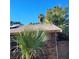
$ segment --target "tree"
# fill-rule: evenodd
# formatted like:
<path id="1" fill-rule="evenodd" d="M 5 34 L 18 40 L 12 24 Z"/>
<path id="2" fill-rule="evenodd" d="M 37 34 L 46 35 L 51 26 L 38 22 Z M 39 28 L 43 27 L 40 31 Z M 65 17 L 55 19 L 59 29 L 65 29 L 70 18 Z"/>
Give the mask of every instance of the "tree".
<path id="1" fill-rule="evenodd" d="M 10 21 L 10 25 L 18 24 L 23 25 L 21 22 L 18 22 Z"/>
<path id="2" fill-rule="evenodd" d="M 32 56 L 35 52 L 36 54 L 36 51 L 43 48 L 44 44 L 44 43 L 46 39 L 44 39 L 45 37 L 45 33 L 41 31 L 33 31 L 29 32 L 25 32 L 19 33 L 20 34 L 16 37 L 17 43 L 18 43 L 20 48 L 21 48 L 22 58 L 23 59 L 30 59 L 31 58 L 31 54 Z"/>
<path id="3" fill-rule="evenodd" d="M 10 21 L 10 25 L 13 25 L 15 23 L 12 21 Z"/>
<path id="4" fill-rule="evenodd" d="M 38 16 L 40 23 L 43 23 L 44 21 L 44 16 L 45 15 L 41 14 Z"/>
<path id="5" fill-rule="evenodd" d="M 69 20 L 68 16 L 68 12 L 67 8 L 63 8 L 63 10 L 61 7 L 57 6 L 53 7 L 55 8 L 49 9 L 47 10 L 46 15 L 46 20 L 50 21 L 49 22 L 54 24 L 60 27 L 61 29 L 62 27 L 63 32 L 68 33 L 68 31 L 69 23 L 68 25 Z"/>

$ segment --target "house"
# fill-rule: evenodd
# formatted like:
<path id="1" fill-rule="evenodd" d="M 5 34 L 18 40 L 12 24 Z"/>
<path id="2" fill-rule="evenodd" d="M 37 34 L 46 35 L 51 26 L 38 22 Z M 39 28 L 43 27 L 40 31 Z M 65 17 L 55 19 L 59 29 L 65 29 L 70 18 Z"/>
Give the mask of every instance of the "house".
<path id="1" fill-rule="evenodd" d="M 44 58 L 42 59 L 68 59 L 68 41 L 57 41 L 57 34 L 58 32 L 62 32 L 62 29 L 53 24 L 38 24 L 34 25 L 30 24 L 31 25 L 23 26 L 18 27 L 18 26 L 10 29 L 10 35 L 11 37 L 15 35 L 17 34 L 15 33 L 26 31 L 32 31 L 41 30 L 46 32 L 47 34 L 48 39 L 45 43 L 45 53 L 43 55 Z M 40 59 L 41 59 L 41 58 L 40 57 Z"/>

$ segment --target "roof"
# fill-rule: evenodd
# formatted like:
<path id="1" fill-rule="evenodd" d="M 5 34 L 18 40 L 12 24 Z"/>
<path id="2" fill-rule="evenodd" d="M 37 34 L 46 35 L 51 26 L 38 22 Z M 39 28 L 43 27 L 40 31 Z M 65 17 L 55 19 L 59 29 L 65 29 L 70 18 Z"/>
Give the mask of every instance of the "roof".
<path id="1" fill-rule="evenodd" d="M 53 24 L 37 24 L 33 25 L 32 24 L 25 26 L 21 26 L 17 28 L 10 29 L 10 33 L 15 33 L 25 31 L 32 31 L 41 30 L 51 32 L 62 32 L 62 29 Z"/>

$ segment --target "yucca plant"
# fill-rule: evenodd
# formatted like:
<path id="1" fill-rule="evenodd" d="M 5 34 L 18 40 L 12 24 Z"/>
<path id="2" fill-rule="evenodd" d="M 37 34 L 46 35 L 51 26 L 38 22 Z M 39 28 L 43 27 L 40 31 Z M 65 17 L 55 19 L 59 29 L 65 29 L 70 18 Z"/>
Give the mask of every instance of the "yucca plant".
<path id="1" fill-rule="evenodd" d="M 19 43 L 19 48 L 21 49 L 22 57 L 22 59 L 31 59 L 31 54 L 36 53 L 36 52 L 38 49 L 42 49 L 44 45 L 45 40 L 46 42 L 45 36 L 45 32 L 41 31 L 27 31 L 29 32 L 25 31 L 21 33 L 19 33 L 19 34 L 16 38 L 18 45 Z"/>

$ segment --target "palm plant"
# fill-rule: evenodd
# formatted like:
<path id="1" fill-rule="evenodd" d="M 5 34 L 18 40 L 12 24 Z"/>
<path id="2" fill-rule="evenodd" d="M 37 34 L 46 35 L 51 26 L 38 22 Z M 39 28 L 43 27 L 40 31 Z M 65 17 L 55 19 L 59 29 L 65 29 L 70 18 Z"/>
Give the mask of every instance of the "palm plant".
<path id="1" fill-rule="evenodd" d="M 34 52 L 35 54 L 38 49 L 42 49 L 44 45 L 44 43 L 46 39 L 44 39 L 45 37 L 45 33 L 41 31 L 29 31 L 31 32 L 24 31 L 26 32 L 19 33 L 19 34 L 16 38 L 18 45 L 19 43 L 19 48 L 21 48 L 22 58 L 23 59 L 31 59 L 31 56 Z"/>

